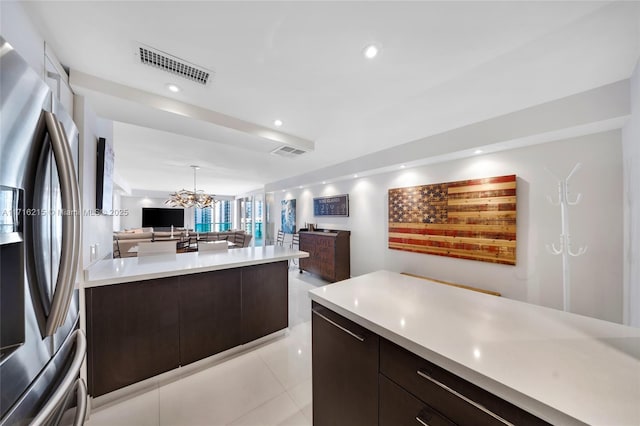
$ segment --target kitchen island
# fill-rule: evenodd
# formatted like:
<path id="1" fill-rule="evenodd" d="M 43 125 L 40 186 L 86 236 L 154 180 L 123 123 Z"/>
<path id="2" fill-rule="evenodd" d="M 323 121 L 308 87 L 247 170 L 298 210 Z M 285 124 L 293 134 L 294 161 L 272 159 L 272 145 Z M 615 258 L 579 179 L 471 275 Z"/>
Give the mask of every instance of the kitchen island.
<path id="1" fill-rule="evenodd" d="M 167 254 L 145 257 L 109 259 L 98 261 L 85 270 L 85 288 L 157 278 L 182 275 L 255 265 L 308 257 L 309 253 L 280 246 L 266 246 L 264 247 L 249 247 L 217 252 L 196 252 L 176 254 Z"/>
<path id="2" fill-rule="evenodd" d="M 308 253 L 279 246 L 241 248 L 220 252 L 205 252 L 159 255 L 145 257 L 101 260 L 86 269 L 84 283 L 88 348 L 88 384 L 90 396 L 96 397 L 265 337 L 288 327 L 288 259 L 307 257 Z"/>
<path id="3" fill-rule="evenodd" d="M 313 307 L 313 381 L 314 425 L 345 424 L 327 415 L 327 405 L 351 424 L 377 423 L 383 426 L 389 424 L 550 424 L 640 425 L 640 329 L 512 300 L 451 287 L 386 271 L 379 271 L 310 291 Z"/>

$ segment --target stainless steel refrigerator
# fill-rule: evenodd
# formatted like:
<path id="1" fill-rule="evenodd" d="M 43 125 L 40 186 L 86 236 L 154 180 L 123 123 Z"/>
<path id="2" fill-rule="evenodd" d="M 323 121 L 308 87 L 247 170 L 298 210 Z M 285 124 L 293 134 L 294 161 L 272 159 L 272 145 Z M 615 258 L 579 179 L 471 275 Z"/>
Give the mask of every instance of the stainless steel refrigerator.
<path id="1" fill-rule="evenodd" d="M 75 287 L 80 249 L 80 203 L 77 174 L 78 131 L 72 120 L 55 100 L 48 87 L 11 46 L 0 35 L 0 421 L 0 425 L 83 423 L 86 410 L 87 391 L 79 373 L 86 351 L 86 340 L 79 326 L 78 292 Z"/>

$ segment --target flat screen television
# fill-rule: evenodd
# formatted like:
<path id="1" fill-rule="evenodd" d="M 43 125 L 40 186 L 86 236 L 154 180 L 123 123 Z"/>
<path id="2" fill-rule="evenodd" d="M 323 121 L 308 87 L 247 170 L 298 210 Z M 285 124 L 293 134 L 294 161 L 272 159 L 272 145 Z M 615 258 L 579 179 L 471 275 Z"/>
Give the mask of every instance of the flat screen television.
<path id="1" fill-rule="evenodd" d="M 175 227 L 184 227 L 184 209 L 180 208 L 142 208 L 142 227 L 166 228 Z"/>

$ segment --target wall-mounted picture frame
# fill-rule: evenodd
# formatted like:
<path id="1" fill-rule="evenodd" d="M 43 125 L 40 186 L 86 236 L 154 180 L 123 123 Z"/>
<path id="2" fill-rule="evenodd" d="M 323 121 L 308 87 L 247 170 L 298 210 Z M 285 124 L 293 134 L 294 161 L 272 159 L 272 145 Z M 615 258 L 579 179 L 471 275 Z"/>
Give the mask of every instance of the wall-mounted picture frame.
<path id="1" fill-rule="evenodd" d="M 97 155 L 96 178 L 96 208 L 102 215 L 113 215 L 113 176 L 114 170 L 115 154 L 111 143 L 104 138 L 100 137 L 97 142 Z"/>
<path id="2" fill-rule="evenodd" d="M 281 230 L 286 234 L 292 234 L 296 232 L 296 202 L 295 198 L 290 200 L 281 200 Z"/>
<path id="3" fill-rule="evenodd" d="M 348 194 L 342 194 L 340 195 L 321 197 L 317 197 L 313 199 L 313 206 L 314 216 L 330 216 L 349 217 L 349 198 Z"/>
<path id="4" fill-rule="evenodd" d="M 516 265 L 516 253 L 517 179 L 516 175 L 506 175 L 493 177 L 388 189 L 388 249 L 511 265 Z"/>

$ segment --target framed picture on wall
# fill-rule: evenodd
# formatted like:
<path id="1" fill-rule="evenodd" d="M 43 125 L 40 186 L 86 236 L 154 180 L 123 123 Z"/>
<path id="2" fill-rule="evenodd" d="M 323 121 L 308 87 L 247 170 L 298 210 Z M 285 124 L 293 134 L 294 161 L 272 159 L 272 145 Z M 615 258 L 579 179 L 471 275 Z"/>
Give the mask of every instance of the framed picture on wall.
<path id="1" fill-rule="evenodd" d="M 97 142 L 97 155 L 96 178 L 96 210 L 106 215 L 113 215 L 113 178 L 115 154 L 112 145 L 104 138 L 99 138 Z"/>
<path id="2" fill-rule="evenodd" d="M 349 198 L 348 194 L 343 194 L 341 195 L 313 198 L 313 206 L 314 216 L 336 216 L 349 217 Z"/>
<path id="3" fill-rule="evenodd" d="M 388 249 L 511 265 L 516 265 L 516 235 L 517 197 L 516 192 L 517 180 L 516 175 L 507 175 L 460 181 L 439 183 L 400 188 L 388 189 Z"/>
<path id="4" fill-rule="evenodd" d="M 290 200 L 281 200 L 281 228 L 283 232 L 291 234 L 295 233 L 296 229 L 296 199 Z"/>

